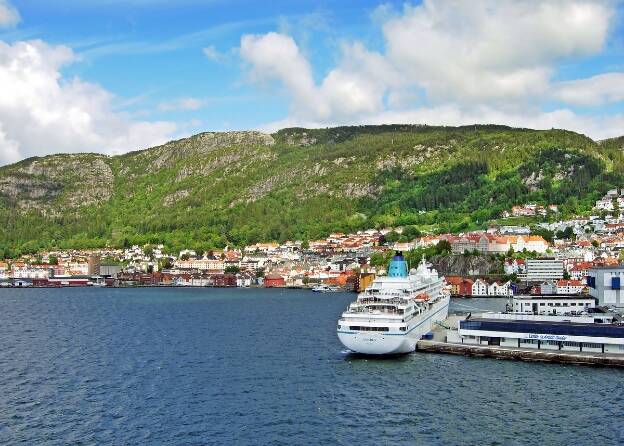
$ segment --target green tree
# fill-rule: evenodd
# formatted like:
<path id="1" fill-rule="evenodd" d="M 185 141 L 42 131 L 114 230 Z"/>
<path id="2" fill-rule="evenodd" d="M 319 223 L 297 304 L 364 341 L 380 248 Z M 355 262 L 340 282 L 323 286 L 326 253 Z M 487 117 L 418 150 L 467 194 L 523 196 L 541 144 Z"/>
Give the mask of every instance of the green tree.
<path id="1" fill-rule="evenodd" d="M 450 242 L 447 240 L 442 240 L 438 242 L 438 243 L 435 247 L 436 254 L 441 255 L 449 254 L 452 252 L 452 248 Z"/>
<path id="2" fill-rule="evenodd" d="M 421 237 L 421 233 L 417 226 L 410 225 L 403 227 L 402 235 L 407 238 L 406 239 L 410 241 L 415 239 Z"/>

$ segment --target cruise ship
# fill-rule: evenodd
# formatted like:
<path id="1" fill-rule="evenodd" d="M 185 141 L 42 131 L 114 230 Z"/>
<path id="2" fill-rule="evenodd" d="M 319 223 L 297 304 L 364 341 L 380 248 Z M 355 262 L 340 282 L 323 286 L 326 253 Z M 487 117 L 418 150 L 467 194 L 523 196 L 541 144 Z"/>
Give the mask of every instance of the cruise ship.
<path id="1" fill-rule="evenodd" d="M 397 252 L 390 262 L 387 276 L 380 276 L 351 303 L 338 321 L 337 331 L 338 337 L 344 346 L 356 353 L 372 355 L 388 355 L 409 353 L 415 350 L 417 341 L 425 334 L 430 332 L 435 323 L 447 318 L 450 299 L 450 294 L 444 278 L 423 259 L 416 270 L 408 271 L 408 266 L 401 252 Z"/>

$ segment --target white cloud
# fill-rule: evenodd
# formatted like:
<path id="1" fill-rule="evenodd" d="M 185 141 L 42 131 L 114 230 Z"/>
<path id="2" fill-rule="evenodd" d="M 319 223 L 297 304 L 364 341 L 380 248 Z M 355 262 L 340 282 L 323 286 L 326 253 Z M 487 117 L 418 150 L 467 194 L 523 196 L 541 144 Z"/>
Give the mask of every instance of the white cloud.
<path id="1" fill-rule="evenodd" d="M 189 97 L 185 97 L 169 102 L 164 102 L 158 105 L 158 109 L 164 112 L 186 110 L 197 110 L 204 107 L 205 103 L 203 100 L 195 98 Z"/>
<path id="2" fill-rule="evenodd" d="M 478 106 L 464 109 L 454 104 L 442 104 L 437 106 L 419 107 L 402 110 L 386 110 L 377 114 L 369 115 L 363 115 L 354 119 L 332 121 L 304 120 L 292 116 L 278 121 L 268 123 L 260 127 L 260 130 L 271 132 L 290 127 L 320 128 L 333 125 L 364 125 L 412 123 L 436 126 L 459 126 L 477 124 L 499 124 L 514 127 L 544 130 L 556 128 L 573 130 L 599 140 L 621 135 L 624 127 L 624 114 L 608 115 L 582 115 L 567 109 L 559 109 L 552 111 L 543 111 L 532 107 L 519 111 L 507 111 L 487 105 Z"/>
<path id="3" fill-rule="evenodd" d="M 61 67 L 75 61 L 75 54 L 66 46 L 52 46 L 40 41 L 17 42 L 11 45 L 0 41 L 0 85 L 7 86 L 0 96 L 0 165 L 30 156 L 61 152 L 73 152 L 96 151 L 112 154 L 157 144 L 170 139 L 176 129 L 175 124 L 168 122 L 146 122 L 134 120 L 126 114 L 113 111 L 112 104 L 114 97 L 100 86 L 85 82 L 77 78 L 64 79 L 60 71 Z"/>
<path id="4" fill-rule="evenodd" d="M 407 80 L 426 89 L 429 97 L 435 101 L 458 100 L 464 103 L 515 99 L 542 94 L 547 90 L 549 80 L 555 64 L 565 58 L 593 54 L 602 48 L 606 39 L 609 21 L 613 14 L 609 4 L 583 0 L 558 0 L 543 2 L 506 0 L 464 1 L 459 0 L 443 1 L 425 0 L 422 5 L 415 7 L 407 6 L 402 16 L 388 21 L 383 26 L 388 58 L 405 74 Z"/>
<path id="5" fill-rule="evenodd" d="M 614 3 L 610 1 L 577 0 L 525 1 L 499 0 L 464 1 L 460 0 L 425 0 L 418 6 L 407 5 L 400 14 L 386 6 L 373 14 L 376 23 L 381 23 L 385 46 L 383 53 L 371 52 L 361 42 L 343 43 L 336 66 L 319 82 L 315 82 L 312 68 L 294 40 L 286 34 L 245 35 L 241 39 L 240 55 L 250 68 L 250 80 L 262 83 L 277 81 L 291 98 L 291 110 L 288 118 L 266 126 L 270 128 L 281 125 L 324 126 L 337 124 L 409 122 L 452 125 L 488 122 L 539 128 L 561 127 L 584 132 L 598 139 L 621 132 L 622 115 L 581 115 L 563 107 L 554 111 L 545 111 L 541 107 L 553 99 L 572 104 L 593 105 L 624 100 L 623 74 L 612 73 L 576 81 L 558 83 L 551 80 L 561 63 L 599 53 L 605 46 L 614 12 Z"/>
<path id="6" fill-rule="evenodd" d="M 624 73 L 604 73 L 590 78 L 561 82 L 556 85 L 555 97 L 560 100 L 566 103 L 584 106 L 599 106 L 608 103 L 624 101 Z"/>
<path id="7" fill-rule="evenodd" d="M 18 24 L 21 20 L 20 14 L 16 8 L 7 0 L 0 0 L 0 28 L 9 28 L 14 26 Z"/>
<path id="8" fill-rule="evenodd" d="M 204 48 L 203 49 L 203 54 L 210 60 L 214 62 L 220 63 L 226 60 L 227 59 L 227 55 L 222 53 L 218 51 L 214 45 L 210 45 Z"/>
<path id="9" fill-rule="evenodd" d="M 383 95 L 395 76 L 392 69 L 381 55 L 369 51 L 358 43 L 342 46 L 343 59 L 340 65 L 328 73 L 320 85 L 316 85 L 310 64 L 300 51 L 295 41 L 287 35 L 272 32 L 265 35 L 246 35 L 242 37 L 240 52 L 243 59 L 251 65 L 251 79 L 257 82 L 280 81 L 293 99 L 292 113 L 296 116 L 321 120 L 326 120 L 366 113 L 373 113 L 383 110 Z"/>

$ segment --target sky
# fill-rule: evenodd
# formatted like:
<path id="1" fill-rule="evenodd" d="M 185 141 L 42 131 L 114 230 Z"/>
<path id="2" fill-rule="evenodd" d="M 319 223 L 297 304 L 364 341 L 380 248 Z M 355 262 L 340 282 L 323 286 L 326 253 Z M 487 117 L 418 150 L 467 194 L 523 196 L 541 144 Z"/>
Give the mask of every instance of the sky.
<path id="1" fill-rule="evenodd" d="M 563 128 L 583 133 L 596 140 L 624 135 L 624 4 L 617 0 L 436 0 L 384 2 L 368 0 L 175 0 L 0 0 L 0 165 L 54 153 L 95 152 L 112 155 L 145 148 L 203 131 L 253 130 L 274 131 L 280 128 L 392 123 L 447 125 L 490 123 L 543 129 Z"/>

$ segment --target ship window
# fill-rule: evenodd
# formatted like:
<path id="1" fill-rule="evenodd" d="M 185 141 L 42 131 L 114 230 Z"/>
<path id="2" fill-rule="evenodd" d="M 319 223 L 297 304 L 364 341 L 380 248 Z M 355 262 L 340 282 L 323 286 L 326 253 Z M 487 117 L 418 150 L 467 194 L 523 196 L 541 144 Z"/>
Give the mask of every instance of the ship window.
<path id="1" fill-rule="evenodd" d="M 402 331 L 406 331 L 406 327 L 400 327 L 401 332 Z"/>
<path id="2" fill-rule="evenodd" d="M 357 331 L 380 331 L 385 332 L 389 331 L 389 327 L 377 327 L 357 326 L 349 326 L 350 330 Z"/>
<path id="3" fill-rule="evenodd" d="M 538 304 L 541 306 L 545 306 L 545 304 L 543 303 Z"/>

